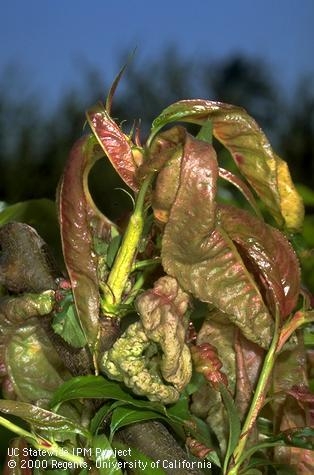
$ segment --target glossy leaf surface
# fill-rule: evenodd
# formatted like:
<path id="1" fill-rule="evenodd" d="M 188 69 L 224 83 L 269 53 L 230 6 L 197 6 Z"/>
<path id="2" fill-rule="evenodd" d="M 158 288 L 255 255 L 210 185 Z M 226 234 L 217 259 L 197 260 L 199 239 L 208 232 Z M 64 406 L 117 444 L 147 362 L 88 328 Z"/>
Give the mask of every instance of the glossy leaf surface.
<path id="1" fill-rule="evenodd" d="M 101 232 L 105 236 L 109 234 L 112 223 L 103 216 L 95 206 L 88 189 L 88 174 L 95 161 L 101 157 L 103 153 L 93 136 L 83 136 L 73 147 L 66 165 L 59 190 L 59 216 L 64 257 L 72 288 L 76 309 L 81 326 L 90 347 L 94 347 L 97 339 L 99 328 L 99 295 L 97 269 L 97 257 L 93 250 L 93 237 L 100 228 Z"/>
<path id="2" fill-rule="evenodd" d="M 136 167 L 133 156 L 130 144 L 127 138 L 123 133 L 120 128 L 113 120 L 100 103 L 86 112 L 88 122 L 100 145 L 119 175 L 130 188 L 134 190 L 138 190 L 138 185 L 135 176 Z"/>
<path id="3" fill-rule="evenodd" d="M 0 411 L 3 413 L 13 415 L 22 419 L 34 427 L 38 431 L 44 431 L 58 433 L 71 434 L 76 433 L 84 436 L 88 436 L 88 432 L 82 427 L 73 422 L 73 421 L 55 413 L 44 409 L 40 407 L 23 402 L 18 401 L 0 400 Z"/>

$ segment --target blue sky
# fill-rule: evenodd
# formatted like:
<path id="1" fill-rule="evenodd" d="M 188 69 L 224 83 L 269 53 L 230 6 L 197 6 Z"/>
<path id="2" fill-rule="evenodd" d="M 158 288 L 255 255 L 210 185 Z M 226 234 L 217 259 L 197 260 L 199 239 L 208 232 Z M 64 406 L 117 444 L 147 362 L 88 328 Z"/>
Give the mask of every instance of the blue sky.
<path id="1" fill-rule="evenodd" d="M 293 89 L 301 76 L 314 73 L 314 0 L 224 0 L 219 1 L 203 0 L 160 0 L 156 2 L 136 0 L 2 0 L 0 23 L 0 78 L 10 65 L 19 64 L 19 79 L 28 88 L 35 90 L 50 103 L 56 102 L 66 88 L 79 84 L 83 65 L 89 65 L 101 71 L 106 84 L 110 83 L 121 65 L 121 54 L 137 47 L 136 57 L 143 63 L 151 57 L 156 57 L 169 44 L 176 45 L 183 58 L 197 57 L 212 60 L 229 56 L 237 52 L 264 59 L 270 64 L 275 78 L 288 91 Z"/>

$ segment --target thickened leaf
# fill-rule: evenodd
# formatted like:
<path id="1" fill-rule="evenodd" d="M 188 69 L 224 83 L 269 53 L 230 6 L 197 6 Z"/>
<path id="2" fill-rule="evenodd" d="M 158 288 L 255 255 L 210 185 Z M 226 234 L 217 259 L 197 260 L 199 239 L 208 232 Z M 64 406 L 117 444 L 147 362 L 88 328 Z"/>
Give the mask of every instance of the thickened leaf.
<path id="1" fill-rule="evenodd" d="M 92 349 L 96 343 L 99 327 L 99 297 L 97 267 L 97 257 L 93 250 L 93 236 L 95 232 L 95 227 L 101 227 L 103 233 L 109 235 L 112 223 L 99 212 L 93 202 L 88 189 L 88 174 L 92 166 L 103 154 L 98 144 L 93 136 L 85 136 L 75 143 L 65 168 L 59 191 L 59 216 L 64 257 L 67 269 L 71 282 L 75 304 L 79 320 L 89 345 Z"/>
<path id="2" fill-rule="evenodd" d="M 299 229 L 302 224 L 304 213 L 303 203 L 293 184 L 286 163 L 275 155 L 266 137 L 253 118 L 249 116 L 245 110 L 239 107 L 223 103 L 203 100 L 188 100 L 178 102 L 165 109 L 153 123 L 151 138 L 165 125 L 170 122 L 177 121 L 191 122 L 201 125 L 209 119 L 213 121 L 213 134 L 230 152 L 241 172 L 264 203 L 279 225 L 285 225 L 292 230 Z"/>
<path id="3" fill-rule="evenodd" d="M 36 404 L 46 405 L 51 398 L 54 392 L 64 381 L 69 375 L 66 371 L 48 336 L 37 320 L 34 318 L 27 324 L 22 325 L 11 334 L 7 336 L 5 351 L 5 360 L 7 371 L 14 388 L 14 390 L 19 400 Z"/>
<path id="4" fill-rule="evenodd" d="M 210 145 L 187 136 L 182 159 L 180 182 L 177 194 L 170 213 L 169 220 L 166 225 L 163 238 L 161 255 L 164 268 L 168 274 L 176 278 L 184 290 L 190 292 L 199 300 L 210 303 L 227 314 L 232 321 L 240 328 L 247 338 L 264 347 L 268 346 L 271 340 L 273 322 L 256 284 L 253 278 L 245 266 L 234 244 L 219 221 L 216 223 L 216 215 L 215 194 L 218 169 L 215 152 Z"/>
<path id="5" fill-rule="evenodd" d="M 220 206 L 220 217 L 222 225 L 227 234 L 237 246 L 239 252 L 246 263 L 249 270 L 260 279 L 260 285 L 265 288 L 261 291 L 265 296 L 269 307 L 275 316 L 277 304 L 280 311 L 281 317 L 285 318 L 290 314 L 296 305 L 300 289 L 300 267 L 295 253 L 291 245 L 282 233 L 252 215 L 246 211 L 229 206 Z M 252 266 L 251 268 L 247 260 L 248 258 Z"/>
<path id="6" fill-rule="evenodd" d="M 135 176 L 136 166 L 133 156 L 130 144 L 127 138 L 123 133 L 120 128 L 113 120 L 100 103 L 88 110 L 86 114 L 89 124 L 99 143 L 117 172 L 128 186 L 137 192 L 138 186 Z"/>

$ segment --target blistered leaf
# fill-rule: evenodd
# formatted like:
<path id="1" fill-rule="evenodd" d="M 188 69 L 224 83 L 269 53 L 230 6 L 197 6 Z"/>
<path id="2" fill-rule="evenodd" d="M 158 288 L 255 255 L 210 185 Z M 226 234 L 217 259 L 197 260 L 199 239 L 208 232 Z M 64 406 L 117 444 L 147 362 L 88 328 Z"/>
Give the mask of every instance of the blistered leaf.
<path id="1" fill-rule="evenodd" d="M 100 104 L 93 107 L 87 111 L 86 115 L 90 126 L 100 145 L 119 175 L 130 188 L 136 191 L 138 190 L 138 184 L 135 176 L 136 166 L 129 141 L 120 128 L 113 120 L 101 104 Z"/>
<path id="2" fill-rule="evenodd" d="M 32 319 L 26 324 L 22 325 L 11 334 L 7 338 L 5 349 L 5 361 L 7 372 L 13 385 L 16 394 L 19 400 L 44 405 L 51 399 L 53 393 L 59 385 L 64 382 L 64 378 L 69 377 L 47 334 L 36 319 Z"/>
<path id="3" fill-rule="evenodd" d="M 218 170 L 215 152 L 210 145 L 187 136 L 181 166 L 180 183 L 163 236 L 161 256 L 163 266 L 167 274 L 174 276 L 184 290 L 190 292 L 197 298 L 204 302 L 209 302 L 222 311 L 228 314 L 230 319 L 238 326 L 248 338 L 266 348 L 270 342 L 272 333 L 272 318 L 264 302 L 257 285 L 250 273 L 246 268 L 236 247 L 216 215 L 215 193 Z"/>
<path id="4" fill-rule="evenodd" d="M 145 352 L 148 356 L 153 351 L 153 357 L 157 351 L 151 348 L 151 343 L 144 331 L 139 321 L 130 325 L 120 338 L 118 339 L 110 350 L 104 353 L 101 363 L 101 369 L 107 376 L 118 381 L 123 381 L 125 385 L 132 389 L 135 394 L 146 396 L 150 401 L 159 401 L 165 404 L 174 402 L 178 399 L 180 394 L 177 388 L 173 385 L 167 384 L 153 368 L 149 361 L 149 357 L 145 356 Z"/>
<path id="5" fill-rule="evenodd" d="M 227 385 L 227 379 L 225 374 L 221 371 L 222 363 L 218 357 L 216 348 L 208 343 L 203 343 L 199 345 L 192 345 L 190 349 L 195 370 L 196 371 L 203 374 L 206 380 L 208 380 L 216 389 L 221 384 Z"/>
<path id="6" fill-rule="evenodd" d="M 236 329 L 235 325 L 231 323 L 227 316 L 222 312 L 217 309 L 212 309 L 211 311 L 207 310 L 202 326 L 197 335 L 197 345 L 201 345 L 208 342 L 216 348 L 218 357 L 222 364 L 222 372 L 227 376 L 228 382 L 228 389 L 234 394 L 236 382 L 235 367 L 236 367 L 235 360 L 234 344 Z"/>
<path id="7" fill-rule="evenodd" d="M 276 311 L 276 307 L 278 304 L 280 314 L 283 318 L 287 317 L 292 311 L 296 305 L 300 290 L 300 267 L 295 253 L 291 245 L 281 232 L 253 216 L 247 212 L 230 206 L 220 206 L 220 217 L 222 225 L 227 234 L 237 246 L 238 251 L 245 261 L 248 258 L 253 268 L 247 263 L 248 269 L 254 274 L 254 267 L 258 272 L 259 276 L 255 276 L 260 280 L 260 287 L 265 295 L 268 305 L 274 316 Z"/>
<path id="8" fill-rule="evenodd" d="M 136 305 L 141 317 L 141 321 L 145 332 L 149 340 L 157 344 L 162 351 L 162 358 L 160 364 L 160 370 L 163 377 L 167 382 L 172 384 L 180 391 L 187 385 L 191 377 L 191 358 L 189 349 L 185 342 L 187 323 L 184 317 L 187 311 L 189 300 L 189 296 L 181 290 L 176 280 L 168 276 L 165 276 L 156 281 L 152 290 L 149 290 L 141 294 L 136 301 Z"/>
<path id="9" fill-rule="evenodd" d="M 159 279 L 155 284 L 154 288 L 143 293 L 137 299 L 136 305 L 142 321 L 131 324 L 123 334 L 114 344 L 112 348 L 103 355 L 101 366 L 102 370 L 111 378 L 122 381 L 137 394 L 146 396 L 152 401 L 159 401 L 165 403 L 173 403 L 179 398 L 180 392 L 189 382 L 191 375 L 191 358 L 189 349 L 185 342 L 185 338 L 187 327 L 184 317 L 187 310 L 189 299 L 188 295 L 181 290 L 175 279 L 168 276 Z"/>
<path id="10" fill-rule="evenodd" d="M 162 127 L 170 122 L 178 121 L 191 122 L 201 125 L 210 118 L 213 123 L 213 134 L 230 152 L 239 169 L 266 206 L 279 225 L 295 230 L 300 228 L 303 220 L 304 212 L 302 200 L 294 187 L 286 164 L 278 157 L 274 153 L 266 137 L 254 120 L 242 108 L 227 104 L 203 100 L 188 100 L 178 102 L 167 107 L 153 123 L 150 140 Z"/>
<path id="11" fill-rule="evenodd" d="M 90 347 L 94 348 L 97 339 L 99 328 L 99 296 L 97 266 L 97 257 L 93 250 L 93 237 L 100 232 L 105 236 L 109 235 L 112 223 L 101 214 L 96 207 L 90 195 L 88 188 L 88 174 L 95 161 L 101 157 L 103 153 L 93 136 L 86 136 L 78 140 L 72 149 L 71 153 L 65 168 L 59 189 L 59 216 L 64 257 L 72 288 L 76 309 L 81 326 Z"/>

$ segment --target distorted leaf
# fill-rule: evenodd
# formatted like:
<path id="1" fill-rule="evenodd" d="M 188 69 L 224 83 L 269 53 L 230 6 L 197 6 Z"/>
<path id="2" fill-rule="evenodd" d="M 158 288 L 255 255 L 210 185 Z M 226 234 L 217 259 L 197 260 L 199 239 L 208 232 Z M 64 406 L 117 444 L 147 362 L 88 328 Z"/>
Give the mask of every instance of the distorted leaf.
<path id="1" fill-rule="evenodd" d="M 303 203 L 293 184 L 286 164 L 274 154 L 266 137 L 254 120 L 242 108 L 223 103 L 197 99 L 180 101 L 167 107 L 153 123 L 150 140 L 166 124 L 176 121 L 191 122 L 201 125 L 210 118 L 213 123 L 213 134 L 230 152 L 241 172 L 261 199 L 279 225 L 283 225 L 294 230 L 299 229 L 302 224 L 304 213 Z"/>
<path id="2" fill-rule="evenodd" d="M 230 319 L 239 327 L 248 338 L 264 347 L 269 345 L 272 333 L 272 318 L 264 302 L 256 283 L 244 264 L 234 244 L 216 214 L 215 194 L 218 169 L 215 153 L 210 145 L 187 136 L 181 166 L 180 183 L 163 236 L 161 255 L 163 266 L 167 274 L 175 277 L 184 290 L 190 292 L 197 298 L 204 302 L 209 302 L 222 311 L 228 314 Z"/>
<path id="3" fill-rule="evenodd" d="M 131 324 L 119 339 L 114 344 L 110 350 L 104 353 L 101 363 L 101 370 L 109 377 L 118 381 L 123 381 L 126 386 L 132 389 L 135 394 L 145 396 L 151 401 L 159 401 L 165 404 L 173 403 L 178 399 L 180 394 L 178 389 L 175 385 L 167 384 L 155 367 L 158 363 L 154 365 L 154 359 L 157 355 L 157 348 L 152 344 L 144 331 L 140 322 L 136 322 Z"/>
<path id="4" fill-rule="evenodd" d="M 164 276 L 156 281 L 153 288 L 141 294 L 137 299 L 136 304 L 144 330 L 149 340 L 157 344 L 163 353 L 160 364 L 160 370 L 163 377 L 167 382 L 172 384 L 180 391 L 187 385 L 191 377 L 191 358 L 189 349 L 185 342 L 187 327 L 187 322 L 185 316 L 188 308 L 189 300 L 189 296 L 181 290 L 176 280 L 168 276 Z"/>
<path id="5" fill-rule="evenodd" d="M 235 370 L 236 384 L 236 393 L 235 402 L 241 422 L 247 413 L 251 403 L 252 395 L 255 389 L 265 355 L 265 351 L 254 343 L 246 339 L 240 332 L 236 332 L 234 345 L 236 360 Z M 253 428 L 250 437 L 250 442 L 256 434 L 255 428 Z"/>
<path id="6" fill-rule="evenodd" d="M 92 130 L 100 145 L 117 172 L 128 186 L 132 189 L 136 191 L 139 189 L 135 175 L 136 169 L 136 165 L 133 158 L 132 151 L 129 141 L 120 128 L 113 120 L 101 104 L 98 104 L 91 108 L 86 112 L 87 119 Z"/>
<path id="7" fill-rule="evenodd" d="M 223 168 L 219 167 L 219 177 L 222 178 L 227 181 L 233 185 L 239 190 L 249 203 L 255 212 L 257 216 L 261 217 L 261 214 L 258 207 L 254 196 L 250 189 L 246 184 L 245 182 L 228 170 L 226 170 Z"/>
<path id="8" fill-rule="evenodd" d="M 298 434 L 299 429 L 306 426 L 313 427 L 312 403 L 304 398 L 295 397 L 297 392 L 293 389 L 297 387 L 305 390 L 308 385 L 307 376 L 304 364 L 305 357 L 305 353 L 301 335 L 298 335 L 298 346 L 292 349 L 288 349 L 284 350 L 278 355 L 272 376 L 272 381 L 271 394 L 275 396 L 271 402 L 274 416 L 274 426 L 278 428 L 279 433 L 286 434 L 285 444 L 290 443 L 297 446 L 292 447 L 285 446 L 277 447 L 275 451 L 275 461 L 288 464 L 297 469 L 297 474 L 304 475 L 311 472 L 314 465 L 314 451 L 308 449 L 307 445 L 304 446 L 306 432 Z M 293 443 L 293 435 L 296 430 L 296 437 Z"/>
<path id="9" fill-rule="evenodd" d="M 98 211 L 90 195 L 88 188 L 88 175 L 92 166 L 103 154 L 94 136 L 85 136 L 78 140 L 72 149 L 64 171 L 59 190 L 59 216 L 64 257 L 72 288 L 78 318 L 89 345 L 94 350 L 99 330 L 99 296 L 97 266 L 97 257 L 93 250 L 93 237 L 99 233 L 105 237 L 109 235 L 113 224 Z"/>
<path id="10" fill-rule="evenodd" d="M 228 381 L 228 388 L 234 394 L 236 382 L 236 370 L 234 346 L 236 327 L 232 324 L 224 313 L 215 308 L 209 311 L 207 308 L 203 323 L 197 335 L 197 344 L 201 345 L 208 342 L 216 348 L 219 359 L 222 364 L 222 370 L 227 377 Z"/>
<path id="11" fill-rule="evenodd" d="M 30 319 L 27 324 L 21 325 L 14 332 L 9 334 L 6 342 L 5 353 L 5 360 L 7 371 L 16 393 L 19 400 L 33 403 L 37 403 L 45 406 L 51 398 L 53 393 L 64 381 L 69 375 L 65 369 L 62 361 L 58 355 L 51 341 L 40 324 L 36 319 Z"/>
<path id="12" fill-rule="evenodd" d="M 239 209 L 229 206 L 220 206 L 220 217 L 222 225 L 227 234 L 237 246 L 239 252 L 246 262 L 248 258 L 253 267 L 252 269 L 248 264 L 248 268 L 260 281 L 260 287 L 265 296 L 269 307 L 275 316 L 277 304 L 279 308 L 281 317 L 286 318 L 292 311 L 296 305 L 300 290 L 300 267 L 295 253 L 291 245 L 281 232 L 253 216 L 244 210 Z M 258 277 L 254 271 L 254 266 L 258 271 Z"/>
<path id="13" fill-rule="evenodd" d="M 221 371 L 222 363 L 218 357 L 216 348 L 208 343 L 203 343 L 198 345 L 192 345 L 190 349 L 195 370 L 196 371 L 203 374 L 206 380 L 207 380 L 214 386 L 212 387 L 218 388 L 219 384 L 223 384 L 227 386 L 228 383 L 226 375 Z"/>

